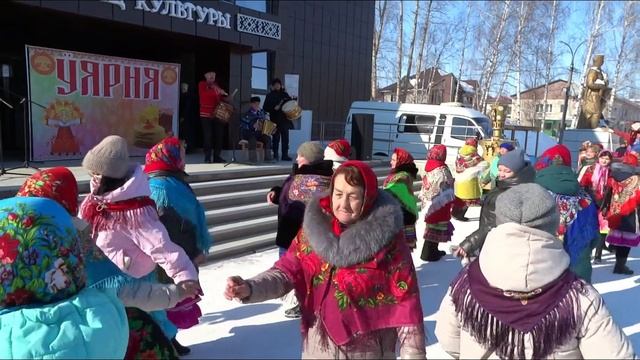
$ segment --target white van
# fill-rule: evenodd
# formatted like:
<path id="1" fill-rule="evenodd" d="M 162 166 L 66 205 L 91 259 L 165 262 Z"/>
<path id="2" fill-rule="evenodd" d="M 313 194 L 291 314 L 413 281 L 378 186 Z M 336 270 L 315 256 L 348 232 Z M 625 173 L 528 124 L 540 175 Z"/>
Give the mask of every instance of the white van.
<path id="1" fill-rule="evenodd" d="M 456 154 L 467 138 L 476 137 L 488 139 L 492 136 L 491 122 L 486 115 L 473 109 L 460 106 L 442 105 L 408 104 L 368 101 L 357 101 L 352 104 L 345 125 L 345 138 L 351 141 L 352 121 L 352 114 L 373 114 L 373 157 L 389 157 L 397 146 L 407 150 L 418 160 L 424 160 L 432 145 L 441 144 L 447 146 L 447 164 L 455 163 Z"/>

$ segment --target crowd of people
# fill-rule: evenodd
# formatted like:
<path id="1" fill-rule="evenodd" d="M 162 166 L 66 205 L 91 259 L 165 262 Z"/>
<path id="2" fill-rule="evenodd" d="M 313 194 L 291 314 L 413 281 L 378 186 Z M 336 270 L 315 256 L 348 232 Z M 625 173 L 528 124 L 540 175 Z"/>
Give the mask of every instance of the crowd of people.
<path id="1" fill-rule="evenodd" d="M 499 154 L 490 164 L 478 154 L 478 140 L 470 139 L 459 150 L 453 173 L 446 162 L 447 146 L 431 146 L 422 173 L 411 153 L 398 147 L 391 156 L 391 170 L 380 186 L 377 175 L 367 163 L 350 159 L 350 143 L 340 138 L 323 147 L 317 141 L 300 144 L 290 176 L 266 194 L 266 202 L 278 207 L 277 245 L 280 257 L 272 267 L 249 279 L 234 275 L 226 280 L 225 297 L 246 304 L 281 298 L 288 304 L 284 316 L 300 319 L 303 340 L 302 358 L 423 358 L 427 357 L 423 309 L 412 251 L 422 244 L 421 260 L 434 263 L 447 254 L 438 244 L 450 242 L 455 231 L 451 218 L 465 219 L 466 208 L 481 205 L 479 227 L 451 251 L 466 264 L 452 282 L 437 314 L 436 336 L 443 349 L 456 358 L 635 358 L 631 342 L 616 324 L 598 292 L 591 285 L 591 264 L 601 262 L 603 249 L 615 253 L 614 274 L 633 275 L 626 263 L 630 248 L 640 244 L 640 166 L 640 135 L 632 135 L 626 149 L 613 151 L 585 143 L 577 171 L 573 171 L 570 150 L 561 144 L 550 148 L 530 164 L 523 149 L 507 144 L 500 145 Z M 203 209 L 185 178 L 185 146 L 178 138 L 168 137 L 148 151 L 143 167 L 129 161 L 126 139 L 110 135 L 88 152 L 82 164 L 91 177 L 89 194 L 79 203 L 78 183 L 71 171 L 61 167 L 39 171 L 25 181 L 16 196 L 0 202 L 0 358 L 177 358 L 191 351 L 176 340 L 177 331 L 197 325 L 202 314 L 198 304 L 204 295 L 198 279 L 198 266 L 203 264 L 212 242 Z M 421 178 L 421 187 L 416 197 L 414 183 Z"/>

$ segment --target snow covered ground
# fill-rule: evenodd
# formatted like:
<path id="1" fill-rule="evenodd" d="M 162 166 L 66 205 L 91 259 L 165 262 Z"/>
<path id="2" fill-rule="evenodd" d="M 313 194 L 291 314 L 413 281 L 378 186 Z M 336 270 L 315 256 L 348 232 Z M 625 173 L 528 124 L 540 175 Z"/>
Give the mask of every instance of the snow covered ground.
<path id="1" fill-rule="evenodd" d="M 247 278 L 269 268 L 277 258 L 277 249 L 218 262 L 201 268 L 200 277 L 205 295 L 200 305 L 204 314 L 198 326 L 179 332 L 178 338 L 181 343 L 191 347 L 192 354 L 184 358 L 300 358 L 301 342 L 299 330 L 299 321 L 285 318 L 283 313 L 285 309 L 280 300 L 248 305 L 228 301 L 222 296 L 227 276 L 237 275 Z M 640 276 L 624 276 L 612 274 L 614 257 L 605 251 L 604 263 L 594 267 L 593 281 L 596 288 L 604 297 L 606 303 L 617 322 L 633 342 L 636 350 L 640 348 L 640 311 L 633 306 L 640 297 Z M 421 288 L 421 297 L 428 340 L 427 357 L 445 359 L 449 357 L 440 347 L 434 333 L 436 312 L 450 282 L 461 267 L 460 262 L 449 255 L 435 263 L 426 263 L 419 259 L 419 254 L 416 250 L 414 258 Z M 458 243 L 468 234 L 476 229 L 480 208 L 471 208 L 467 214 L 473 221 L 466 223 L 454 222 L 455 230 L 453 243 Z M 630 254 L 628 266 L 640 274 L 640 249 L 635 248 Z M 441 245 L 441 249 L 449 252 L 449 244 Z"/>

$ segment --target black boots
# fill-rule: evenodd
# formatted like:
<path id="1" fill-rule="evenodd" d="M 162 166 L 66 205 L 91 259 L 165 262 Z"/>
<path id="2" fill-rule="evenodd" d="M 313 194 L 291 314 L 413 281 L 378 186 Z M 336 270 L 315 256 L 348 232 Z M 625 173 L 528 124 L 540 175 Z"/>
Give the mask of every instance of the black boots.
<path id="1" fill-rule="evenodd" d="M 626 265 L 628 255 L 630 251 L 630 247 L 620 246 L 615 246 L 615 252 L 616 262 L 613 271 L 614 274 L 631 275 L 634 273 L 633 270 L 629 269 Z"/>
<path id="2" fill-rule="evenodd" d="M 596 264 L 600 264 L 602 260 L 601 260 L 603 249 L 605 246 L 605 239 L 606 235 L 604 234 L 600 234 L 600 238 L 597 246 L 596 246 L 593 263 Z"/>
<path id="3" fill-rule="evenodd" d="M 179 343 L 175 337 L 174 338 L 170 340 L 172 344 L 179 356 L 184 356 L 189 354 L 190 352 L 190 348 L 184 346 Z"/>
<path id="4" fill-rule="evenodd" d="M 454 206 L 451 213 L 452 217 L 460 221 L 465 222 L 469 221 L 469 220 L 465 215 L 468 209 L 468 206 L 460 207 L 456 207 Z"/>
<path id="5" fill-rule="evenodd" d="M 420 258 L 424 261 L 432 262 L 440 260 L 446 253 L 446 252 L 438 250 L 439 243 L 429 241 L 425 240 Z"/>

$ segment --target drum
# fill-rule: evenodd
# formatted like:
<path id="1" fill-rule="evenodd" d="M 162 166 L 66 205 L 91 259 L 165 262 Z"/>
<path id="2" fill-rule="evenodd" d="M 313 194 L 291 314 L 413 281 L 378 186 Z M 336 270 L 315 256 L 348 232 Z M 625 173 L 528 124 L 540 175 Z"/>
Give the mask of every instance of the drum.
<path id="1" fill-rule="evenodd" d="M 262 131 L 263 134 L 269 136 L 271 136 L 276 132 L 277 126 L 275 123 L 267 119 L 263 122 Z"/>
<path id="2" fill-rule="evenodd" d="M 297 119 L 301 117 L 302 110 L 298 105 L 297 101 L 295 100 L 287 100 L 282 106 L 282 110 L 288 120 L 292 121 Z"/>
<path id="3" fill-rule="evenodd" d="M 229 122 L 230 119 L 233 113 L 234 109 L 233 105 L 224 102 L 220 102 L 216 108 L 214 112 L 214 116 L 224 122 Z"/>

